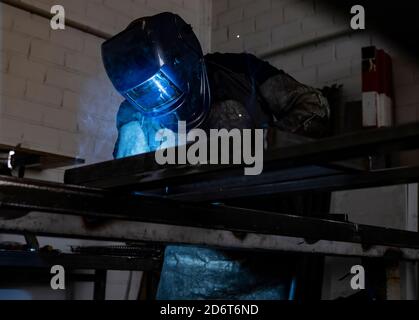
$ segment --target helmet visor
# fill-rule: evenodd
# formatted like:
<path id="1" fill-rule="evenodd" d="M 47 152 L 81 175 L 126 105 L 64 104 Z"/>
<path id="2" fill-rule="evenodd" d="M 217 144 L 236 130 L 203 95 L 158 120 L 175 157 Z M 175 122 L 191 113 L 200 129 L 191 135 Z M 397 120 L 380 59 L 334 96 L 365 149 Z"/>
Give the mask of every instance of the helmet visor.
<path id="1" fill-rule="evenodd" d="M 147 113 L 157 114 L 166 112 L 174 106 L 181 98 L 183 96 L 183 92 L 168 78 L 162 70 L 161 70 L 155 74 L 155 75 L 138 86 L 130 90 L 125 93 L 126 98 L 135 106 L 144 112 Z"/>

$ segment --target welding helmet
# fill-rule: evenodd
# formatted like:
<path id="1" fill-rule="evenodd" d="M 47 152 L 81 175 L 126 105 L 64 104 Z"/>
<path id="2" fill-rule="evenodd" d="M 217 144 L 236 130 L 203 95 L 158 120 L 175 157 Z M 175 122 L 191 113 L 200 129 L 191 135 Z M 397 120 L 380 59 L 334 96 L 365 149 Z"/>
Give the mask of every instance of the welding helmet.
<path id="1" fill-rule="evenodd" d="M 106 42 L 102 46 L 102 57 L 107 74 L 118 92 L 137 110 L 142 114 L 144 119 L 151 118 L 160 118 L 167 128 L 176 129 L 179 121 L 186 121 L 188 129 L 196 128 L 204 121 L 210 107 L 210 90 L 205 63 L 201 46 L 190 25 L 185 22 L 180 16 L 170 13 L 162 13 L 154 16 L 137 19 L 123 31 Z"/>

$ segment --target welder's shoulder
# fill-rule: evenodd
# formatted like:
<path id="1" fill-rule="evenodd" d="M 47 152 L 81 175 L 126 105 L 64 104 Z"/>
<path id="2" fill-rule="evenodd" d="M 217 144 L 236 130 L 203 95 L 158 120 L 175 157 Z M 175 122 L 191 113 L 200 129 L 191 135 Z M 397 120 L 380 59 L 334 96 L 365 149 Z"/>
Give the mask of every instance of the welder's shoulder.
<path id="1" fill-rule="evenodd" d="M 246 53 L 211 53 L 213 54 L 208 54 L 204 57 L 208 65 L 216 65 L 221 66 L 239 74 L 246 74 L 252 76 L 258 83 L 262 83 L 268 79 L 272 77 L 283 73 L 283 71 L 278 69 L 272 65 L 268 62 L 261 59 L 252 54 Z"/>
<path id="2" fill-rule="evenodd" d="M 262 61 L 254 55 L 253 54 L 245 53 L 223 53 L 218 52 L 214 53 L 210 53 L 205 55 L 205 60 L 208 61 L 215 62 L 221 64 L 229 65 L 236 64 L 242 64 L 249 61 L 256 63 L 260 61 Z"/>

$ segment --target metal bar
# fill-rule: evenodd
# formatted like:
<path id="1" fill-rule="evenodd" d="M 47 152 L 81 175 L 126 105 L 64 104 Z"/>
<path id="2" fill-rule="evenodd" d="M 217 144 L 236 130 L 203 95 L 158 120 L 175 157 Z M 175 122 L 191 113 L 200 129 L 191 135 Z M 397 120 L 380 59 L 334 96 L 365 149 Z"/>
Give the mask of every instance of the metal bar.
<path id="1" fill-rule="evenodd" d="M 163 195 L 171 199 L 195 202 L 218 202 L 223 200 L 232 199 L 245 198 L 251 196 L 275 194 L 280 194 L 279 190 L 283 185 L 282 192 L 287 191 L 286 188 L 292 188 L 296 183 L 302 188 L 310 189 L 297 183 L 300 181 L 308 181 L 315 180 L 324 176 L 329 177 L 336 176 L 343 171 L 330 168 L 315 166 L 307 166 L 293 169 L 288 169 L 277 171 L 271 173 L 250 178 L 246 176 L 231 177 L 224 179 L 217 178 L 191 184 L 179 183 L 173 186 L 167 187 L 165 189 L 147 190 L 146 192 L 150 194 Z"/>
<path id="2" fill-rule="evenodd" d="M 366 156 L 390 153 L 398 151 L 419 148 L 419 123 L 394 128 L 374 129 L 310 142 L 269 151 L 265 154 L 264 169 L 264 174 L 268 175 L 278 170 L 305 166 L 322 165 L 337 161 Z M 243 176 L 243 166 L 226 166 L 208 165 L 194 166 L 190 165 L 161 167 L 155 163 L 155 154 L 150 154 L 137 156 L 79 168 L 67 171 L 65 178 L 66 183 L 107 188 L 120 188 L 138 190 L 143 190 L 174 185 L 181 183 L 191 183 L 216 179 Z M 247 177 L 250 184 L 254 177 Z"/>
<path id="3" fill-rule="evenodd" d="M 24 268 L 28 267 L 33 268 L 50 268 L 55 265 L 62 265 L 68 270 L 107 270 L 130 271 L 144 271 L 159 270 L 160 266 L 160 261 L 153 259 L 149 259 L 133 257 L 120 257 L 108 256 L 71 254 L 39 253 L 12 251 L 0 251 L 0 267 L 9 267 Z"/>
<path id="4" fill-rule="evenodd" d="M 106 298 L 106 292 L 107 276 L 107 272 L 108 271 L 100 269 L 102 270 L 96 270 L 95 272 L 94 293 L 94 298 L 92 298 L 96 301 L 104 301 Z"/>
<path id="5" fill-rule="evenodd" d="M 220 201 L 230 199 L 238 199 L 256 196 L 281 194 L 286 193 L 312 191 L 338 191 L 360 189 L 414 183 L 419 182 L 419 167 L 411 168 L 400 168 L 380 170 L 370 172 L 366 172 L 347 174 L 316 175 L 294 179 L 292 175 L 287 179 L 271 183 L 248 185 L 244 182 L 240 185 L 234 185 L 230 188 L 231 182 L 231 178 L 228 182 L 220 181 L 214 184 L 204 183 L 198 183 L 191 185 L 178 186 L 169 189 L 168 195 L 171 199 L 196 202 Z"/>
<path id="6" fill-rule="evenodd" d="M 348 36 L 353 34 L 359 31 L 355 31 L 352 29 L 347 29 L 335 32 L 318 37 L 310 39 L 306 41 L 302 41 L 291 45 L 279 47 L 263 52 L 258 55 L 260 59 L 269 59 L 288 52 L 298 50 L 308 46 L 316 45 L 321 43 L 333 40 L 337 38 Z"/>
<path id="7" fill-rule="evenodd" d="M 64 238 L 98 240 L 124 242 L 138 242 L 164 244 L 177 244 L 201 246 L 207 246 L 231 250 L 272 251 L 291 253 L 292 252 L 304 254 L 318 254 L 334 256 L 379 258 L 391 256 L 406 260 L 419 261 L 419 250 L 378 245 L 366 247 L 361 244 L 322 240 L 317 242 L 309 241 L 299 237 L 289 237 L 270 235 L 249 234 L 243 238 L 236 237 L 234 233 L 227 231 L 146 223 L 132 221 L 110 220 L 95 228 L 87 228 L 83 218 L 78 216 L 33 212 L 27 216 L 16 220 L 0 221 L 0 232 L 18 234 L 29 232 L 35 233 L 41 236 L 47 236 Z"/>
<path id="8" fill-rule="evenodd" d="M 17 0 L 0 0 L 2 2 L 6 4 L 14 7 L 31 13 L 50 20 L 54 16 L 47 10 L 43 9 L 38 6 L 30 4 L 29 3 Z M 70 20 L 67 16 L 66 21 L 66 26 L 70 27 L 103 39 L 108 39 L 112 37 L 112 35 L 95 28 L 86 25 L 71 19 Z"/>
<path id="9" fill-rule="evenodd" d="M 70 184 L 96 186 L 103 188 L 117 187 L 125 186 L 129 184 L 137 184 L 139 180 L 138 174 L 144 177 L 145 173 L 156 172 L 156 178 L 160 175 L 159 170 L 164 169 L 172 171 L 177 168 L 174 166 L 169 166 L 164 168 L 156 163 L 154 153 L 149 153 L 123 159 L 116 160 L 84 167 L 77 170 L 67 170 L 66 175 L 65 182 Z M 275 129 L 268 129 L 265 135 L 264 144 L 270 148 L 280 148 L 312 141 L 314 140 L 308 138 Z M 192 169 L 188 166 L 181 166 L 185 169 L 183 178 L 188 179 L 191 173 L 196 174 L 199 170 L 204 169 L 209 167 L 202 167 L 194 166 Z M 114 175 L 111 170 L 116 170 L 121 174 Z M 219 170 L 220 166 L 211 166 L 212 169 Z M 208 175 L 205 181 L 211 181 L 211 177 Z M 122 163 L 126 164 L 125 170 L 121 168 Z M 340 164 L 339 169 L 348 169 Z M 220 168 L 228 169 L 228 166 L 223 166 Z M 214 175 L 214 180 L 218 176 Z M 97 179 L 101 180 L 96 183 Z M 352 166 L 350 169 L 353 170 Z"/>
<path id="10" fill-rule="evenodd" d="M 0 282 L 2 287 L 18 287 L 22 285 L 26 286 L 38 284 L 42 286 L 49 285 L 51 278 L 50 268 L 36 268 L 28 267 L 24 268 L 16 267 L 0 267 Z M 70 284 L 76 282 L 94 282 L 94 274 L 88 274 L 66 273 L 66 283 Z"/>
<path id="11" fill-rule="evenodd" d="M 28 148 L 22 147 L 22 145 L 13 146 L 0 143 L 0 155 L 4 155 L 0 161 L 5 160 L 7 167 L 9 159 L 13 168 L 20 168 L 24 167 L 28 169 L 41 170 L 54 169 L 62 167 L 67 167 L 76 165 L 80 165 L 85 163 L 85 159 L 74 158 L 69 156 L 56 154 L 40 151 L 35 150 Z M 12 150 L 14 153 L 13 155 L 9 155 Z"/>
<path id="12" fill-rule="evenodd" d="M 419 248 L 419 233 L 388 229 L 327 220 L 268 212 L 214 205 L 194 205 L 161 198 L 130 195 L 119 195 L 105 191 L 65 186 L 65 185 L 22 180 L 11 178 L 1 178 L 0 183 L 0 209 L 28 212 L 33 211 L 63 213 L 91 217 L 146 222 L 240 232 L 299 237 L 315 240 L 327 240 L 360 243 L 367 245 L 384 245 L 400 247 Z"/>

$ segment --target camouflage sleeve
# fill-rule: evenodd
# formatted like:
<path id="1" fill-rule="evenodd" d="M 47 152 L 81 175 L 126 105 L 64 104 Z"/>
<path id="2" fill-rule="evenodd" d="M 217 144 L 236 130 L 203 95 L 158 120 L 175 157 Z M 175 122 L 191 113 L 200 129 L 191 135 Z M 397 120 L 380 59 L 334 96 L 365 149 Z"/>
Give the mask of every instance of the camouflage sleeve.
<path id="1" fill-rule="evenodd" d="M 275 125 L 282 130 L 315 138 L 323 137 L 327 132 L 329 127 L 330 113 L 330 109 L 328 101 L 319 90 L 302 84 L 297 81 L 289 75 L 283 73 L 269 79 L 261 85 L 260 90 L 261 94 L 269 108 L 275 117 Z"/>

